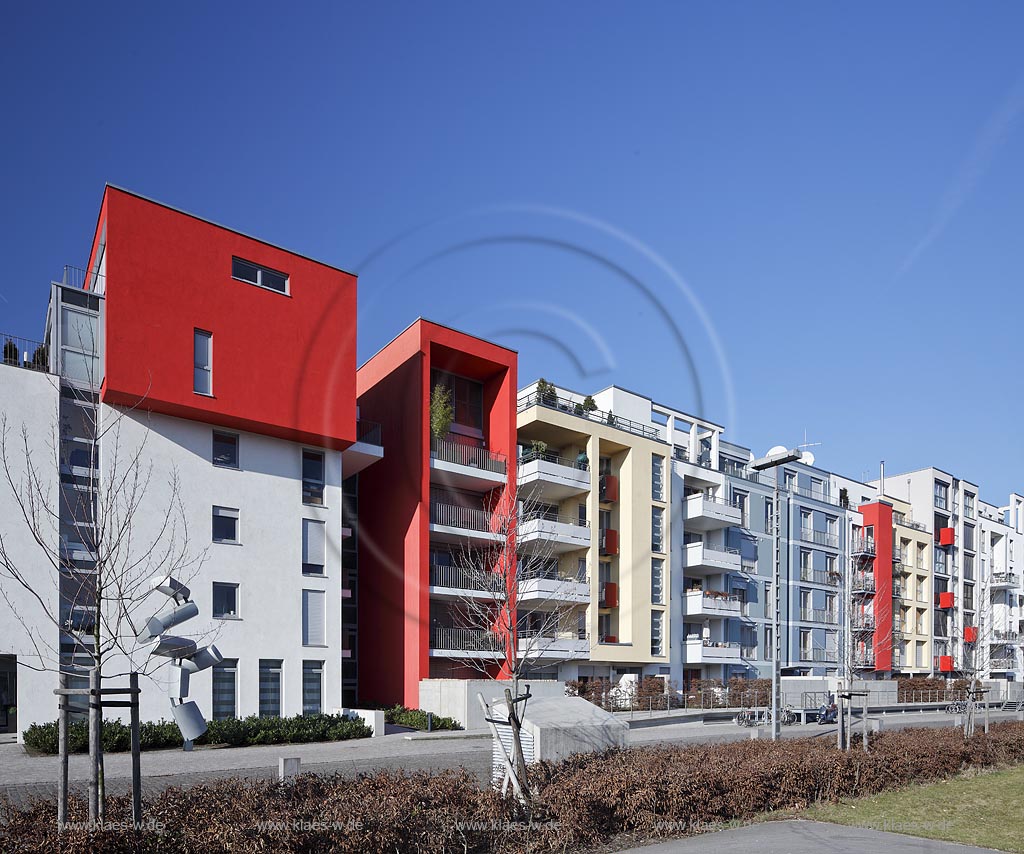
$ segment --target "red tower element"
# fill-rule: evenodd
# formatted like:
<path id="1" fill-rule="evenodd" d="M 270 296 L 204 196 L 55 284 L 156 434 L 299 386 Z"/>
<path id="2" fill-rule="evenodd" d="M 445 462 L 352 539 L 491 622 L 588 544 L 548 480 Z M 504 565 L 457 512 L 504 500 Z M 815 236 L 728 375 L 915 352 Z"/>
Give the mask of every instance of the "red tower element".
<path id="1" fill-rule="evenodd" d="M 893 505 L 883 501 L 877 501 L 860 507 L 865 527 L 872 527 L 874 532 L 875 555 L 868 565 L 874 574 L 876 592 L 874 600 L 875 628 L 872 638 L 874 653 L 874 670 L 882 672 L 891 671 L 893 662 L 893 605 L 892 600 L 893 578 Z"/>

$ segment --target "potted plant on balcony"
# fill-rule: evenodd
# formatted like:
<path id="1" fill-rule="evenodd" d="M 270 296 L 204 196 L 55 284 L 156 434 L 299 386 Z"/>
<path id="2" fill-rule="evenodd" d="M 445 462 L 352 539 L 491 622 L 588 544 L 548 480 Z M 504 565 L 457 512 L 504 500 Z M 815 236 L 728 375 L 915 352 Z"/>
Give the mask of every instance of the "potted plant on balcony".
<path id="1" fill-rule="evenodd" d="M 454 418 L 454 411 L 451 400 L 451 392 L 448 387 L 438 383 L 433 387 L 430 404 L 430 427 L 433 440 L 432 444 L 431 455 L 436 456 L 436 443 L 447 436 Z"/>
<path id="2" fill-rule="evenodd" d="M 549 406 L 555 406 L 557 403 L 557 391 L 554 385 L 548 382 L 544 378 L 540 378 L 537 383 L 536 390 L 537 397 L 542 404 Z"/>
<path id="3" fill-rule="evenodd" d="M 541 440 L 531 440 L 529 449 L 526 456 L 526 461 L 542 460 L 547 451 L 548 446 L 547 443 Z"/>

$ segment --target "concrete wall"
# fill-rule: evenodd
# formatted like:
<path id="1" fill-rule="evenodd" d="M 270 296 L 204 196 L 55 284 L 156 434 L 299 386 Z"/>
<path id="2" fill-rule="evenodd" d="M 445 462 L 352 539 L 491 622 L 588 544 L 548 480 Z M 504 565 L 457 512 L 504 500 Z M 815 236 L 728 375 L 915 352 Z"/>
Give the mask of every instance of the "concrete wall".
<path id="1" fill-rule="evenodd" d="M 419 707 L 438 715 L 455 718 L 466 730 L 486 729 L 487 725 L 477 697 L 481 692 L 488 703 L 504 699 L 504 689 L 513 687 L 511 681 L 498 680 L 442 679 L 426 679 L 420 681 Z M 532 681 L 524 680 L 521 684 L 530 686 L 532 695 L 537 698 L 565 696 L 565 684 L 559 681 L 545 680 Z"/>

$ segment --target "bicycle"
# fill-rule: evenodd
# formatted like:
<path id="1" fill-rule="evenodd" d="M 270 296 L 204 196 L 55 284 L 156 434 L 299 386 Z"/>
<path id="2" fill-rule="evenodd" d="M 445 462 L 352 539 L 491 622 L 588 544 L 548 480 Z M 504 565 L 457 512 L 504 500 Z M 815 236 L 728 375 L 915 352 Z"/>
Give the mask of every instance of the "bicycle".
<path id="1" fill-rule="evenodd" d="M 757 721 L 757 714 L 756 710 L 750 709 L 744 709 L 737 713 L 733 721 L 738 725 L 748 727 L 752 727 L 756 725 Z"/>
<path id="2" fill-rule="evenodd" d="M 968 705 L 966 701 L 955 701 L 946 706 L 946 713 L 950 715 L 959 715 L 966 714 L 968 709 Z"/>
<path id="3" fill-rule="evenodd" d="M 782 725 L 792 725 L 797 723 L 799 717 L 792 708 L 792 707 L 788 705 L 782 709 L 780 713 L 780 721 Z"/>

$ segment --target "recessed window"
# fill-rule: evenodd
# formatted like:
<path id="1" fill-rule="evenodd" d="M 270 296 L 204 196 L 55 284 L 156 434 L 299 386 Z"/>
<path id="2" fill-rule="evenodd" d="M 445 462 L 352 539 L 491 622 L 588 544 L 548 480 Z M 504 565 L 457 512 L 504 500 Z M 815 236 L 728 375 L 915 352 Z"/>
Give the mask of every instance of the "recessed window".
<path id="1" fill-rule="evenodd" d="M 212 510 L 212 540 L 217 543 L 239 543 L 238 533 L 239 521 L 239 513 L 238 509 L 214 506 Z"/>
<path id="2" fill-rule="evenodd" d="M 281 717 L 281 688 L 283 660 L 275 660 L 259 659 L 259 717 Z"/>
<path id="3" fill-rule="evenodd" d="M 323 590 L 302 590 L 302 646 L 326 646 L 326 617 L 325 613 L 326 595 Z"/>
<path id="4" fill-rule="evenodd" d="M 286 274 L 237 258 L 232 258 L 232 277 L 237 280 L 282 293 L 287 295 L 289 278 Z"/>
<path id="5" fill-rule="evenodd" d="M 236 717 L 237 679 L 237 659 L 225 659 L 213 667 L 212 714 L 213 719 L 218 720 Z"/>
<path id="6" fill-rule="evenodd" d="M 303 715 L 316 715 L 322 713 L 322 687 L 323 661 L 315 661 L 303 660 L 303 678 L 302 682 L 303 690 L 302 698 L 303 704 Z"/>
<path id="7" fill-rule="evenodd" d="M 325 460 L 323 452 L 304 450 L 302 458 L 302 487 L 303 503 L 314 505 L 324 505 Z"/>
<path id="8" fill-rule="evenodd" d="M 212 463 L 219 467 L 238 468 L 238 457 L 239 437 L 235 434 L 218 431 L 213 431 Z"/>
<path id="9" fill-rule="evenodd" d="M 238 601 L 238 584 L 213 582 L 213 617 L 217 619 L 235 619 L 239 618 Z"/>
<path id="10" fill-rule="evenodd" d="M 326 537 L 325 528 L 325 522 L 311 519 L 302 519 L 302 573 L 307 574 L 323 574 L 325 567 Z"/>
<path id="11" fill-rule="evenodd" d="M 194 393 L 206 395 L 212 395 L 212 333 L 195 328 L 194 333 Z"/>

